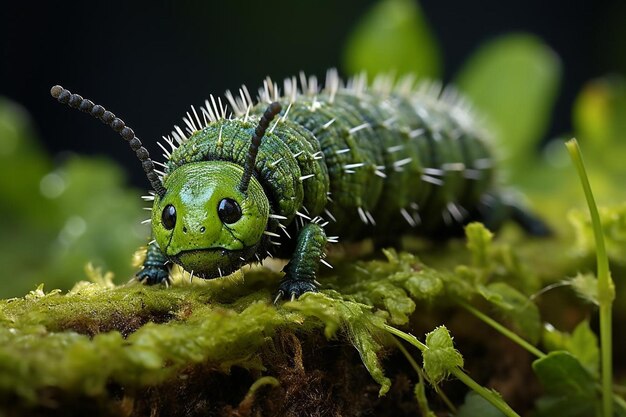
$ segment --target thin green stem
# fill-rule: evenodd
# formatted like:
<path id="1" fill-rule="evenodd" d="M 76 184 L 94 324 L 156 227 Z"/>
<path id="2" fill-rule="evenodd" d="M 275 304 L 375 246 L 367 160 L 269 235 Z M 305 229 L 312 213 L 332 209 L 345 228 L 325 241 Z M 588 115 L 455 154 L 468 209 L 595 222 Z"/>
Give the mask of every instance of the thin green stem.
<path id="1" fill-rule="evenodd" d="M 386 324 L 383 324 L 383 329 L 396 336 L 406 341 L 416 347 L 422 352 L 428 350 L 428 346 L 420 341 L 414 336 Z"/>
<path id="2" fill-rule="evenodd" d="M 495 407 L 508 417 L 513 417 L 515 416 L 520 417 L 501 397 L 494 392 L 482 386 L 472 379 L 469 375 L 465 373 L 459 368 L 456 368 L 450 372 L 458 379 L 471 389 L 480 395 L 488 401 Z"/>
<path id="3" fill-rule="evenodd" d="M 470 313 L 490 326 L 525 349 L 532 354 L 539 358 L 545 357 L 546 354 L 518 335 L 482 312 L 464 301 L 458 300 L 457 302 Z"/>
<path id="4" fill-rule="evenodd" d="M 392 338 L 394 342 L 398 348 L 403 354 L 409 363 L 418 375 L 420 383 L 423 383 L 424 379 L 426 379 L 424 372 L 401 342 L 396 338 Z M 457 409 L 444 392 L 436 385 L 431 383 L 431 384 L 437 393 L 452 413 L 456 413 Z"/>
<path id="5" fill-rule="evenodd" d="M 612 369 L 612 303 L 600 305 L 600 335 L 602 371 L 602 390 L 604 417 L 613 417 L 613 401 L 612 384 L 613 380 Z"/>
<path id="6" fill-rule="evenodd" d="M 472 379 L 469 375 L 465 373 L 459 368 L 455 367 L 449 371 L 458 379 L 471 389 L 481 396 L 508 417 L 520 417 L 501 397 L 494 392 L 482 386 Z M 429 349 L 428 346 L 421 342 L 414 336 L 386 324 L 383 324 L 383 329 L 396 336 L 408 342 L 423 352 Z"/>
<path id="7" fill-rule="evenodd" d="M 596 245 L 597 267 L 597 282 L 600 319 L 600 329 L 602 376 L 603 413 L 605 417 L 613 417 L 612 380 L 612 304 L 615 296 L 613 282 L 610 275 L 609 265 L 600 218 L 588 178 L 581 153 L 576 139 L 572 139 L 566 143 L 567 149 L 576 168 L 585 194 L 590 213 Z"/>

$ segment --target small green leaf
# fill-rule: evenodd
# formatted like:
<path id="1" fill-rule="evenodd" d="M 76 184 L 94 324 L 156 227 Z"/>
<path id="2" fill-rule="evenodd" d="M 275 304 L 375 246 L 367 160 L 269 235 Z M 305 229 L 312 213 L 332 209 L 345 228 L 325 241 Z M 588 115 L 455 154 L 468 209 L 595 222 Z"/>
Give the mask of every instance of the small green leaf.
<path id="1" fill-rule="evenodd" d="M 419 300 L 431 300 L 444 291 L 444 284 L 440 273 L 430 268 L 425 268 L 416 272 L 400 272 L 388 278 L 394 282 L 399 282 L 403 283 L 405 288 L 409 291 L 412 297 Z"/>
<path id="2" fill-rule="evenodd" d="M 344 55 L 344 61 L 346 70 L 351 73 L 358 73 L 365 70 L 370 75 L 393 71 L 397 74 L 413 73 L 422 77 L 433 78 L 439 76 L 440 64 L 440 59 L 436 42 L 417 2 L 410 0 L 381 0 L 363 17 L 347 40 Z"/>
<path id="3" fill-rule="evenodd" d="M 389 282 L 385 283 L 381 282 L 376 287 L 372 287 L 371 296 L 379 298 L 382 300 L 385 309 L 389 312 L 391 321 L 394 324 L 402 325 L 408 323 L 410 314 L 414 311 L 416 306 L 414 301 L 410 298 L 404 290 L 395 286 Z"/>
<path id="4" fill-rule="evenodd" d="M 573 395 L 589 395 L 590 398 L 594 397 L 594 381 L 574 356 L 567 352 L 561 351 L 551 352 L 544 357 L 534 361 L 532 366 L 547 392 L 554 394 Z"/>
<path id="5" fill-rule="evenodd" d="M 540 399 L 537 404 L 539 416 L 581 417 L 596 415 L 597 399 L 595 388 L 595 381 L 576 358 L 567 352 L 561 351 L 550 352 L 546 357 L 533 361 L 533 368 L 548 395 Z"/>
<path id="6" fill-rule="evenodd" d="M 503 315 L 506 320 L 509 320 L 518 332 L 534 344 L 538 342 L 541 332 L 541 324 L 539 311 L 536 305 L 526 296 L 507 284 L 501 282 L 497 282 L 484 286 L 479 286 L 478 290 L 481 295 L 496 308 L 499 313 Z"/>
<path id="7" fill-rule="evenodd" d="M 539 39 L 529 34 L 520 33 L 502 36 L 483 45 L 468 61 L 457 77 L 457 83 L 461 90 L 469 96 L 479 111 L 485 115 L 503 149 L 509 157 L 509 161 L 512 165 L 520 167 L 533 156 L 537 144 L 546 130 L 559 86 L 561 71 L 560 61 L 551 49 Z"/>
<path id="8" fill-rule="evenodd" d="M 453 347 L 453 340 L 445 326 L 440 326 L 426 335 L 426 344 L 428 349 L 423 352 L 423 367 L 429 379 L 433 384 L 437 384 L 447 377 L 454 368 L 463 367 L 463 356 Z"/>
<path id="9" fill-rule="evenodd" d="M 469 224 L 465 228 L 465 232 L 467 240 L 467 247 L 470 251 L 472 255 L 472 266 L 479 268 L 487 268 L 489 264 L 489 253 L 490 247 L 493 237 L 493 233 L 488 230 L 482 223 L 474 222 Z"/>
<path id="10" fill-rule="evenodd" d="M 455 417 L 502 417 L 505 415 L 485 399 L 474 391 L 469 391 L 465 398 L 465 402 L 459 407 Z"/>
<path id="11" fill-rule="evenodd" d="M 599 369 L 600 355 L 597 336 L 592 331 L 587 320 L 583 320 L 574 330 L 571 337 L 568 349 L 592 375 L 598 375 Z"/>
<path id="12" fill-rule="evenodd" d="M 543 341 L 545 346 L 550 350 L 566 350 L 579 360 L 579 361 L 594 378 L 598 378 L 599 374 L 600 355 L 597 337 L 590 328 L 588 320 L 584 320 L 577 326 L 571 334 L 559 331 L 550 326 L 544 327 Z"/>

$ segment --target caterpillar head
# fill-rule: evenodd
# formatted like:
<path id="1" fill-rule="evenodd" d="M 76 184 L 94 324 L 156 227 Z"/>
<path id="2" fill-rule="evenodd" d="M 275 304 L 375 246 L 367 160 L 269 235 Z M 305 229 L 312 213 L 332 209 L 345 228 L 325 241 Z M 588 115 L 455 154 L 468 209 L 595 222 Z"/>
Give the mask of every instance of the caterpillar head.
<path id="1" fill-rule="evenodd" d="M 209 161 L 185 164 L 177 168 L 168 176 L 164 186 L 166 193 L 156 196 L 152 216 L 153 233 L 161 249 L 166 255 L 184 268 L 203 278 L 213 278 L 230 273 L 237 269 L 253 255 L 260 243 L 269 218 L 269 202 L 261 185 L 252 175 L 261 140 L 271 121 L 281 110 L 280 103 L 274 102 L 268 107 L 261 118 L 252 138 L 244 167 L 224 161 Z"/>
<path id="2" fill-rule="evenodd" d="M 156 196 L 152 212 L 152 223 L 153 235 L 164 254 L 188 271 L 194 271 L 195 275 L 205 278 L 212 278 L 231 273 L 243 264 L 242 258 L 247 259 L 253 255 L 259 245 L 268 221 L 269 211 L 269 202 L 260 183 L 252 176 L 245 192 L 241 191 L 239 186 L 245 170 L 241 166 L 223 161 L 208 161 L 183 165 L 174 170 L 164 182 L 166 193 L 162 196 Z"/>
<path id="3" fill-rule="evenodd" d="M 252 176 L 260 143 L 271 121 L 281 110 L 280 104 L 276 102 L 270 104 L 261 118 L 252 138 L 244 167 L 224 161 L 211 161 L 192 163 L 180 166 L 168 175 L 166 182 L 162 182 L 147 151 L 131 129 L 119 118 L 103 107 L 58 85 L 51 88 L 51 95 L 63 104 L 90 114 L 109 126 L 127 141 L 137 156 L 155 192 L 155 199 L 152 214 L 153 235 L 164 254 L 187 270 L 202 278 L 212 278 L 233 272 L 252 257 L 261 242 L 269 217 L 269 202 L 260 183 Z"/>

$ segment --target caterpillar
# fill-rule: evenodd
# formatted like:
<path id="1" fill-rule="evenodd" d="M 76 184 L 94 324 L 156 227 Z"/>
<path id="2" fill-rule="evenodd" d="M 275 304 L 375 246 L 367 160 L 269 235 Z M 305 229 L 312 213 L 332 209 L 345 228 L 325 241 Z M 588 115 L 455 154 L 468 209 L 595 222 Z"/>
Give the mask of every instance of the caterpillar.
<path id="1" fill-rule="evenodd" d="M 121 135 L 135 152 L 154 191 L 144 198 L 152 201 L 152 237 L 143 267 L 135 277 L 145 284 L 169 283 L 169 267 L 175 262 L 193 276 L 208 279 L 229 275 L 246 264 L 274 256 L 289 259 L 275 298 L 296 298 L 308 291 L 316 291 L 319 265 L 324 263 L 326 244 L 370 238 L 381 244 L 395 244 L 399 236 L 414 233 L 437 239 L 457 234 L 467 222 L 478 220 L 494 230 L 510 218 L 532 234 L 543 235 L 550 232 L 543 222 L 506 197 L 495 179 L 494 157 L 484 130 L 480 128 L 466 101 L 452 89 L 429 83 L 416 84 L 411 76 L 395 82 L 391 77 L 379 76 L 370 85 L 363 74 L 343 82 L 335 69 L 328 70 L 324 87 L 320 88 L 316 77 L 303 75 L 285 79 L 282 90 L 269 78 L 265 80 L 255 103 L 245 85 L 236 94 L 225 92 L 230 109 L 221 98 L 211 97 L 199 111 L 193 106 L 184 118 L 185 131 L 178 126 L 159 145 L 164 152 L 165 164 L 153 160 L 131 128 L 107 109 L 59 86 L 52 87 L 50 94 L 60 102 L 92 115 Z"/>

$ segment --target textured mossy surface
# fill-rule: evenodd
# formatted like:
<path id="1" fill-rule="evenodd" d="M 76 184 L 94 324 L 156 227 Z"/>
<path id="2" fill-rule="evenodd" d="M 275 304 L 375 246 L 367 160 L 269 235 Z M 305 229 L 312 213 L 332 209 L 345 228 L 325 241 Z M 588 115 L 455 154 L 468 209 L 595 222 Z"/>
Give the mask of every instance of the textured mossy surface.
<path id="1" fill-rule="evenodd" d="M 233 280 L 175 286 L 171 288 L 130 285 L 117 287 L 91 271 L 97 282 L 82 282 L 65 295 L 55 291 L 44 293 L 40 287 L 23 298 L 4 301 L 1 308 L 0 389 L 5 409 L 13 413 L 57 410 L 62 414 L 73 408 L 84 411 L 94 409 L 104 413 L 143 414 L 144 408 L 156 407 L 159 413 L 169 414 L 156 404 L 146 404 L 146 388 L 186 381 L 195 378 L 206 391 L 206 401 L 218 403 L 221 395 L 210 390 L 219 388 L 219 380 L 230 374 L 233 379 L 230 384 L 241 390 L 241 369 L 251 372 L 243 379 L 251 382 L 267 368 L 268 356 L 275 356 L 276 343 L 286 343 L 295 331 L 313 337 L 316 329 L 326 328 L 326 335 L 333 336 L 339 327 L 376 320 L 367 307 L 354 303 L 342 304 L 343 310 L 336 309 L 336 294 L 312 294 L 297 302 L 276 307 L 272 304 L 270 290 L 278 277 L 269 272 L 247 274 L 245 283 Z M 368 359 L 374 375 L 386 388 L 390 382 L 382 376 L 375 354 L 381 347 L 369 332 L 355 331 L 355 339 L 363 349 L 369 349 L 375 355 Z M 171 402 L 181 400 L 177 393 L 166 393 L 163 399 Z M 220 407 L 211 403 L 205 411 Z M 185 414 L 179 403 L 176 407 L 181 415 Z"/>
<path id="2" fill-rule="evenodd" d="M 349 415 L 368 410 L 383 413 L 418 410 L 411 385 L 418 378 L 381 328 L 384 322 L 422 335 L 447 320 L 457 338 L 470 338 L 469 347 L 483 343 L 475 339 L 482 331 L 469 334 L 455 306 L 466 300 L 490 306 L 527 339 L 537 343 L 541 330 L 538 308 L 527 296 L 538 290 L 540 269 L 533 270 L 510 249 L 517 236 L 516 230 L 503 236 L 509 243 L 492 242 L 493 236 L 477 223 L 467 228 L 467 240 L 438 245 L 417 242 L 428 264 L 437 265 L 443 257 L 447 266 L 429 267 L 414 255 L 390 249 L 368 255 L 376 259 L 354 261 L 347 253 L 336 255 L 336 267 L 324 280 L 324 290 L 316 294 L 307 294 L 296 301 L 273 304 L 273 293 L 282 275 L 264 267 L 248 270 L 220 280 L 188 282 L 188 276 L 177 270 L 173 287 L 149 287 L 133 283 L 114 286 L 109 275 L 87 267 L 88 281 L 78 282 L 70 292 L 32 290 L 26 297 L 0 301 L 0 398 L 7 415 L 86 413 L 128 415 Z M 516 252 L 529 257 L 563 242 L 526 240 Z M 559 276 L 567 271 L 553 261 L 548 268 Z M 478 375 L 488 375 L 479 358 L 475 363 Z"/>

